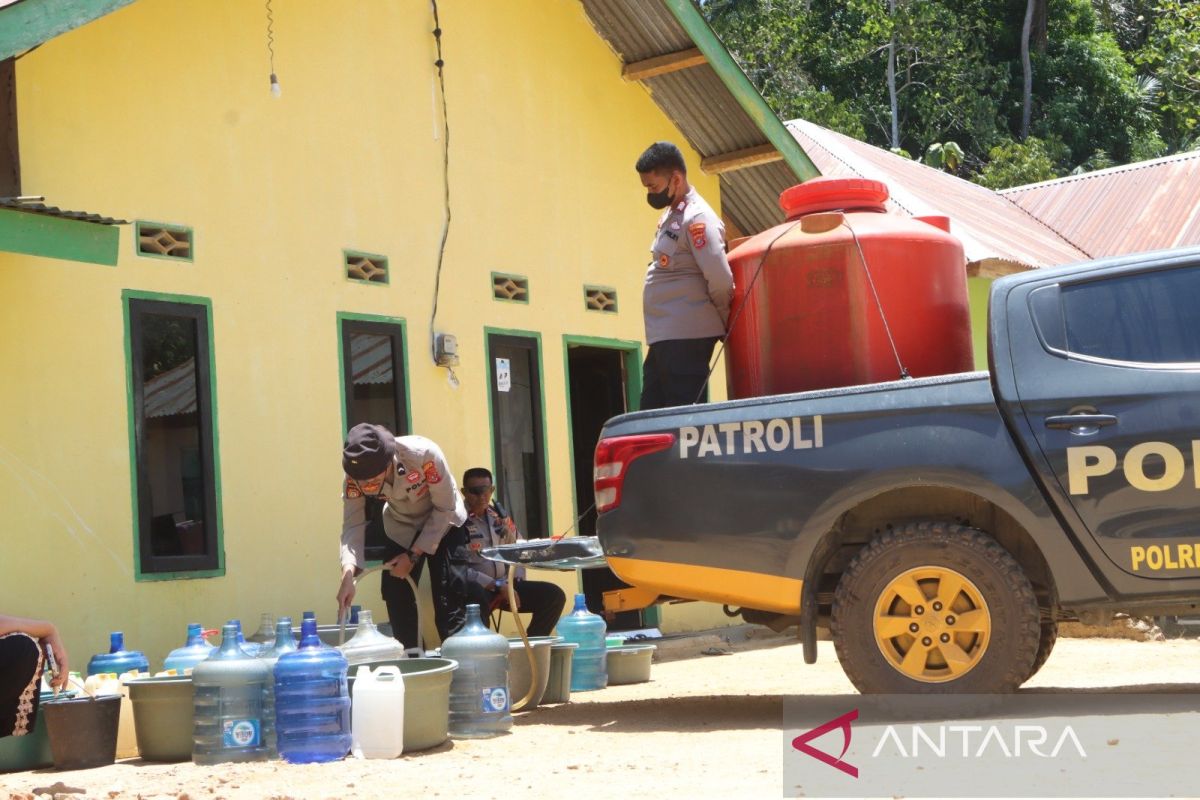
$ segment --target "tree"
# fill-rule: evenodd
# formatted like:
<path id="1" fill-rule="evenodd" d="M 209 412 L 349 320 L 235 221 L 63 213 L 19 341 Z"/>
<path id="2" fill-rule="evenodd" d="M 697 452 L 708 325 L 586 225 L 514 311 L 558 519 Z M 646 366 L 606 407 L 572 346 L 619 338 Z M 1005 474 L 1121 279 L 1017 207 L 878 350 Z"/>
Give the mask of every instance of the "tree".
<path id="1" fill-rule="evenodd" d="M 1032 136 L 1022 142 L 1010 141 L 992 148 L 988 154 L 988 162 L 979 173 L 977 182 L 989 188 L 998 190 L 1052 179 L 1060 176 L 1055 164 L 1061 160 L 1063 144 L 1052 141 L 1045 141 Z"/>

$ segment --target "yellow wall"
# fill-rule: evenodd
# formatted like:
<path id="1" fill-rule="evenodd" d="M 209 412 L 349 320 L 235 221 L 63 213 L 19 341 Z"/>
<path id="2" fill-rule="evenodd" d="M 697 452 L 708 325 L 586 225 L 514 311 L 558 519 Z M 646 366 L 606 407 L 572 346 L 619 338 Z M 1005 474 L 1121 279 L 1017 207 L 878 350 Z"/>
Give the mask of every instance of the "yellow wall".
<path id="1" fill-rule="evenodd" d="M 562 335 L 641 339 L 640 288 L 656 213 L 646 206 L 632 163 L 651 140 L 683 138 L 640 86 L 620 80 L 618 59 L 590 26 L 577 0 L 442 0 L 441 8 L 450 121 L 453 222 L 446 254 L 438 329 L 458 336 L 462 359 L 457 390 L 427 356 L 435 258 L 442 218 L 441 121 L 435 103 L 430 7 L 409 1 L 327 4 L 312 0 L 275 4 L 275 51 L 282 98 L 270 96 L 263 6 L 230 0 L 142 0 L 50 42 L 20 60 L 17 71 L 23 190 L 59 206 L 194 227 L 196 259 L 182 264 L 135 256 L 132 228 L 122 229 L 120 264 L 113 268 L 0 253 L 0 499 L 6 543 L 2 612 L 53 618 L 64 629 L 75 667 L 106 647 L 108 630 L 120 629 L 155 661 L 180 642 L 190 619 L 212 626 L 237 615 L 253 630 L 260 610 L 293 614 L 312 608 L 330 622 L 337 579 L 341 430 L 336 312 L 358 312 L 407 318 L 413 429 L 440 441 L 455 471 L 491 460 L 483 327 L 490 326 L 541 332 L 552 526 L 563 531 L 574 517 Z M 204 296 L 212 300 L 226 574 L 221 578 L 135 582 L 121 291 L 125 289 Z M 389 255 L 392 277 L 387 287 L 355 285 L 342 276 L 342 247 Z M 495 270 L 529 275 L 533 301 L 527 307 L 492 300 L 488 273 Z M 713 606 L 667 608 L 665 628 L 706 627 L 726 621 Z M 619 316 L 583 311 L 582 284 L 614 285 L 621 295 Z M 376 577 L 370 577 L 359 598 L 383 618 Z M 694 170 L 696 188 L 716 205 L 718 183 Z"/>
<path id="2" fill-rule="evenodd" d="M 988 332 L 988 304 L 993 280 L 989 278 L 971 277 L 968 281 L 968 288 L 975 370 L 988 370 L 987 346 Z"/>

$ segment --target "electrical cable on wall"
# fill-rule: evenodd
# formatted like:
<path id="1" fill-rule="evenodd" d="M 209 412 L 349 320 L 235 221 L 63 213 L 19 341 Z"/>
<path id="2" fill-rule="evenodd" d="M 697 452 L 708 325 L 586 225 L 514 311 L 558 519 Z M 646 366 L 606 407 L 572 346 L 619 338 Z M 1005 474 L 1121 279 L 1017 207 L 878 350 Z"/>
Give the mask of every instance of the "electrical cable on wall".
<path id="1" fill-rule="evenodd" d="M 431 0 L 434 24 L 433 35 L 435 39 L 437 58 L 434 64 L 437 70 L 437 77 L 441 97 L 443 152 L 443 185 L 444 189 L 443 202 L 444 206 L 443 225 L 437 256 L 431 317 L 429 327 L 431 354 L 434 363 L 438 364 L 436 345 L 435 329 L 440 291 L 440 281 L 445 251 L 451 220 L 450 187 L 449 182 L 449 139 L 448 116 L 444 76 L 444 61 L 442 55 L 442 35 L 437 0 Z"/>
<path id="2" fill-rule="evenodd" d="M 267 45 L 269 56 L 269 71 L 270 90 L 273 97 L 278 98 L 281 96 L 281 87 L 275 71 L 274 62 L 274 56 L 273 13 L 271 5 L 271 0 L 266 0 L 265 4 L 267 19 Z"/>

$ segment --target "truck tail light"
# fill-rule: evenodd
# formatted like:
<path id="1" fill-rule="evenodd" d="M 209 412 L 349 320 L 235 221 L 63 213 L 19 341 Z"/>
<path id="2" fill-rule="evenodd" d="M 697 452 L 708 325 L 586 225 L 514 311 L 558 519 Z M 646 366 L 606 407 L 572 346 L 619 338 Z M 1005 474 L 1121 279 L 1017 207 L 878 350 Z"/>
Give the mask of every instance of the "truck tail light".
<path id="1" fill-rule="evenodd" d="M 630 463 L 638 457 L 668 449 L 674 445 L 676 438 L 673 433 L 659 433 L 604 438 L 597 444 L 594 462 L 594 488 L 597 514 L 619 507 L 624 479 Z"/>

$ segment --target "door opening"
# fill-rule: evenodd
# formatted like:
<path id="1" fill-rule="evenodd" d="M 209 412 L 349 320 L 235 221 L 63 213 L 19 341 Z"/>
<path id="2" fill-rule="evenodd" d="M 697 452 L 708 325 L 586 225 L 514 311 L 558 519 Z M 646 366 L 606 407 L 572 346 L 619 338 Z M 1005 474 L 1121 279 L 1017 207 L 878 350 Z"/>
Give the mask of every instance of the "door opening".
<path id="1" fill-rule="evenodd" d="M 490 333 L 487 338 L 489 355 L 493 442 L 497 496 L 527 539 L 550 537 L 546 486 L 541 379 L 539 365 L 538 339 L 532 337 Z"/>

